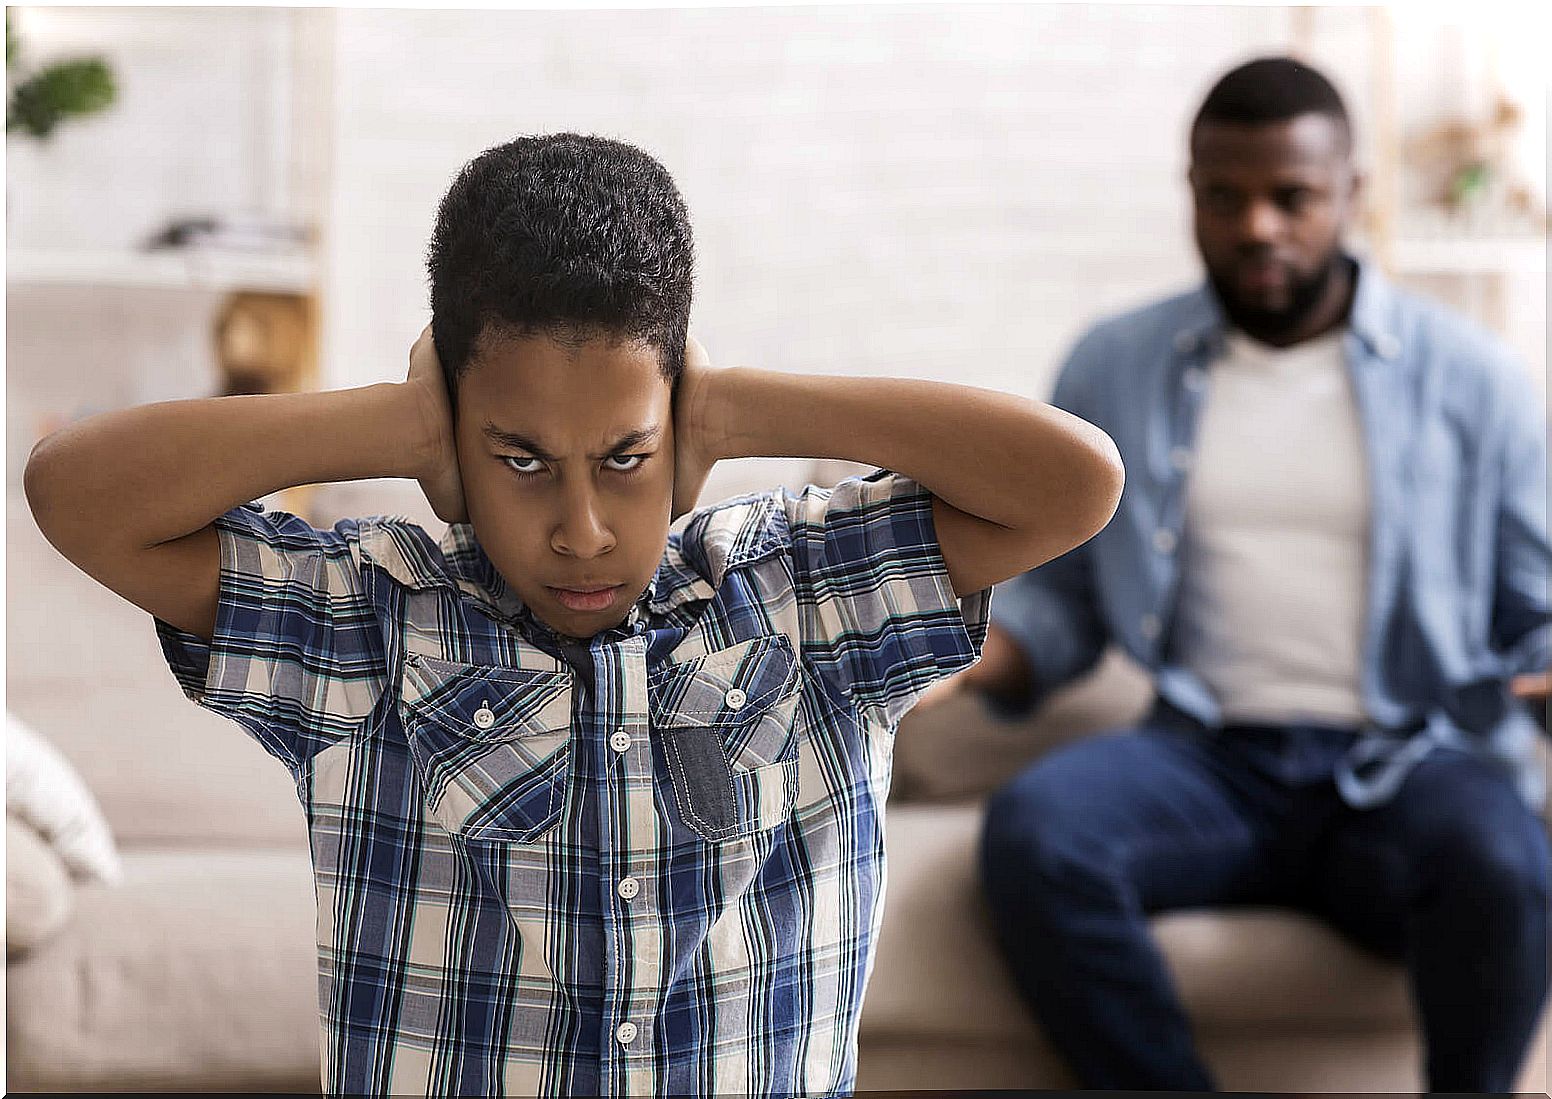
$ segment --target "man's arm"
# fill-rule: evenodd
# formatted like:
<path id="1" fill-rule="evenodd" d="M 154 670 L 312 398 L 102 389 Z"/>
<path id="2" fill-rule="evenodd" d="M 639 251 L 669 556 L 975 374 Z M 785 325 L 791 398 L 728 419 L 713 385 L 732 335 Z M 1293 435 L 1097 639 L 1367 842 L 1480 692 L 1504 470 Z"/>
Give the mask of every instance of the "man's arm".
<path id="1" fill-rule="evenodd" d="M 901 379 L 807 376 L 743 368 L 686 372 L 679 398 L 676 445 L 697 451 L 689 466 L 705 468 L 720 459 L 765 456 L 840 458 L 872 464 L 910 477 L 933 493 L 933 520 L 954 592 L 963 597 L 1067 552 L 1104 528 L 1118 504 L 1124 473 L 1117 450 L 1105 432 L 1053 406 L 994 391 L 938 382 Z"/>
<path id="2" fill-rule="evenodd" d="M 443 486 L 451 441 L 437 417 L 441 412 L 427 386 L 429 327 L 412 354 L 408 381 L 317 393 L 234 396 L 158 403 L 100 414 L 55 431 L 33 447 L 24 474 L 24 490 L 40 530 L 64 556 L 112 591 L 168 623 L 211 641 L 216 617 L 220 556 L 213 520 L 239 504 L 296 485 L 377 477 L 419 477 L 426 486 L 439 480 Z"/>
<path id="3" fill-rule="evenodd" d="M 1496 564 L 1492 622 L 1493 640 L 1504 656 L 1511 678 L 1510 689 L 1522 698 L 1546 700 L 1549 668 L 1552 664 L 1552 607 L 1549 603 L 1549 577 L 1552 573 L 1552 543 L 1548 543 L 1546 422 L 1542 401 L 1522 373 L 1514 375 L 1519 385 L 1505 400 L 1505 421 L 1502 431 L 1501 483 L 1496 532 Z"/>

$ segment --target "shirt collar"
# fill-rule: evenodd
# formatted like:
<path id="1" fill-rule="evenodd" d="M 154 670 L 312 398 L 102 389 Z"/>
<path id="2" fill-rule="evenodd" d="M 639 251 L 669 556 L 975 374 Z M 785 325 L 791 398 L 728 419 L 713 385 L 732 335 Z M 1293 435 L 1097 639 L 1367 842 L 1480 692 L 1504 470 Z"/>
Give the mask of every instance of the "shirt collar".
<path id="1" fill-rule="evenodd" d="M 1393 289 L 1375 264 L 1365 258 L 1344 253 L 1357 267 L 1355 292 L 1347 323 L 1351 331 L 1374 357 L 1388 362 L 1399 358 L 1402 348 L 1400 337 L 1394 330 Z M 1195 291 L 1186 298 L 1173 335 L 1173 347 L 1179 354 L 1186 355 L 1206 350 L 1213 354 L 1221 352 L 1229 324 L 1215 293 L 1205 279 Z"/>
<path id="2" fill-rule="evenodd" d="M 660 615 L 691 603 L 711 599 L 728 571 L 771 555 L 785 545 L 785 513 L 774 493 L 741 496 L 686 514 L 672 525 L 662 558 L 650 582 L 622 624 L 603 633 L 629 635 L 643 629 L 647 612 Z M 412 589 L 455 588 L 500 618 L 525 625 L 542 635 L 558 636 L 533 615 L 485 553 L 471 523 L 451 523 L 433 551 L 425 536 L 415 537 L 408 519 L 391 518 L 361 525 L 363 554 L 401 584 Z"/>

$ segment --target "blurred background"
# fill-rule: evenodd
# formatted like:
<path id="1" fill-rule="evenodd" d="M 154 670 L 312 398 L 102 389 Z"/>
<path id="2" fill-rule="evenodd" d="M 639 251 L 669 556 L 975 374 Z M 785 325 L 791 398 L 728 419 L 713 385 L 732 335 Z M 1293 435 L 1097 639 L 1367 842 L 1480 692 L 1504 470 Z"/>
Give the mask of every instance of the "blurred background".
<path id="1" fill-rule="evenodd" d="M 51 945 L 8 965 L 12 1086 L 295 1088 L 317 1079 L 310 884 L 301 816 L 284 773 L 236 730 L 184 701 L 162 663 L 148 619 L 51 554 L 20 498 L 22 466 L 37 438 L 84 415 L 143 402 L 231 393 L 354 386 L 403 378 L 409 347 L 430 316 L 423 254 L 437 202 L 459 168 L 480 151 L 520 133 L 569 129 L 624 138 L 654 153 L 675 176 L 689 204 L 700 256 L 693 326 L 715 362 L 796 371 L 942 378 L 1044 398 L 1065 347 L 1093 319 L 1199 280 L 1185 180 L 1187 121 L 1217 75 L 1258 53 L 1294 53 L 1333 76 L 1352 109 L 1368 189 L 1359 246 L 1400 281 L 1458 306 L 1507 341 L 1546 388 L 1547 15 L 1525 6 L 890 5 L 553 12 L 296 8 L 8 7 L 6 288 L 8 707 L 58 745 L 95 797 L 127 858 L 129 884 L 78 891 Z M 1408 1090 L 1414 1046 L 1391 972 L 1348 957 L 1329 1029 L 1344 1042 L 1361 1022 L 1386 1050 L 1373 1074 L 1329 1072 L 1309 1046 L 1287 1045 L 1285 1058 L 1222 1051 L 1230 1086 Z M 324 524 L 343 514 L 396 513 L 442 531 L 412 483 L 382 481 L 282 494 L 277 502 Z M 904 992 L 885 1013 L 893 1065 L 907 1065 L 921 1009 Z M 824 472 L 791 466 L 717 470 L 708 494 Z M 996 1042 L 973 1023 L 953 1040 L 983 1051 Z M 1227 995 L 1208 973 L 1200 996 Z"/>

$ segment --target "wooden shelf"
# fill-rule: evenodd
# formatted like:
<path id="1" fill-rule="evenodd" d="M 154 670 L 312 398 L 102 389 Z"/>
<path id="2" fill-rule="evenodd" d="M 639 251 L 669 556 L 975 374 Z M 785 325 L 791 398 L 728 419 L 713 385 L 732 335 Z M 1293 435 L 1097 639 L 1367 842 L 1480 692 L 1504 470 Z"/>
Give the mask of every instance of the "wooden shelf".
<path id="1" fill-rule="evenodd" d="M 7 254 L 6 279 L 8 288 L 22 288 L 63 286 L 203 290 L 219 292 L 252 291 L 308 295 L 316 289 L 316 265 L 312 253 L 302 250 L 276 251 L 193 248 L 149 252 L 126 250 L 13 250 Z"/>
<path id="2" fill-rule="evenodd" d="M 1400 236 L 1393 241 L 1392 266 L 1395 273 L 1405 275 L 1490 274 L 1545 274 L 1547 267 L 1547 239 L 1537 236 L 1471 237 L 1414 237 Z"/>

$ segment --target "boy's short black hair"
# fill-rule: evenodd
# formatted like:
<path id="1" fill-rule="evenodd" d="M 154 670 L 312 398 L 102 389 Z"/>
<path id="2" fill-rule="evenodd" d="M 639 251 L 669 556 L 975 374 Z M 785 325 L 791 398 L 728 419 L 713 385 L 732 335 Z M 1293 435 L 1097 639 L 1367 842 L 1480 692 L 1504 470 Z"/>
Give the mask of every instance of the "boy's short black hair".
<path id="1" fill-rule="evenodd" d="M 682 373 L 693 282 L 693 241 L 686 207 L 668 171 L 647 153 L 627 143 L 590 135 L 559 133 L 522 137 L 484 151 L 462 168 L 440 204 L 427 252 L 434 344 L 456 409 L 457 382 L 481 349 L 481 339 L 540 334 L 570 343 L 600 337 L 644 339 L 661 353 L 663 376 L 673 385 Z"/>
<path id="2" fill-rule="evenodd" d="M 1290 57 L 1264 57 L 1245 63 L 1222 76 L 1211 88 L 1193 120 L 1190 131 L 1193 137 L 1203 123 L 1224 123 L 1232 125 L 1256 125 L 1286 121 L 1305 114 L 1314 113 L 1326 115 L 1338 123 L 1349 150 L 1352 138 L 1351 122 L 1344 101 L 1331 81 L 1314 68 Z"/>

